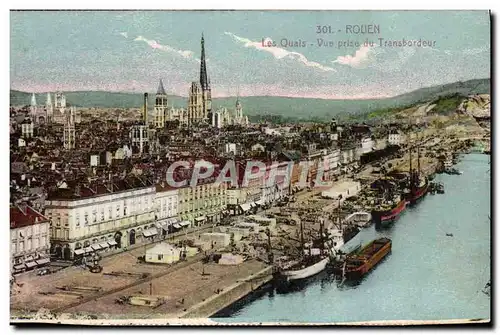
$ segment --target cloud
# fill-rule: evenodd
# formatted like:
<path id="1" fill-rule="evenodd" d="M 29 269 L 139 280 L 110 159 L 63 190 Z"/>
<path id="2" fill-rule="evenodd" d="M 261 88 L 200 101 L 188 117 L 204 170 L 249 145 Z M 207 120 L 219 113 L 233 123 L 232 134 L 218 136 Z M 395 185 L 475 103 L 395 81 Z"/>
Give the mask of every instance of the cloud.
<path id="1" fill-rule="evenodd" d="M 376 47 L 364 46 L 363 45 L 355 52 L 354 56 L 349 55 L 343 56 L 338 56 L 336 60 L 332 61 L 332 63 L 337 63 L 349 66 L 353 68 L 365 68 L 374 61 L 374 57 L 372 57 L 374 53 L 374 48 Z"/>
<path id="2" fill-rule="evenodd" d="M 161 50 L 169 53 L 173 53 L 182 56 L 183 58 L 190 59 L 194 59 L 194 52 L 189 50 L 179 50 L 172 47 L 168 45 L 164 45 L 160 44 L 154 40 L 150 40 L 145 38 L 142 36 L 139 36 L 133 40 L 136 41 L 142 41 L 147 43 L 151 48 Z"/>
<path id="3" fill-rule="evenodd" d="M 121 32 L 120 35 L 126 38 L 128 38 L 128 36 L 127 32 Z"/>
<path id="4" fill-rule="evenodd" d="M 254 48 L 260 51 L 264 51 L 269 53 L 273 55 L 277 59 L 292 59 L 308 67 L 311 67 L 327 72 L 331 71 L 336 72 L 334 68 L 322 65 L 322 64 L 313 61 L 309 61 L 303 54 L 297 52 L 289 51 L 285 49 L 278 47 L 266 47 L 262 45 L 262 42 L 255 42 L 250 40 L 246 38 L 240 37 L 230 32 L 226 32 L 223 34 L 230 36 L 236 41 L 243 44 L 247 48 Z M 269 37 L 264 39 L 265 42 L 272 41 Z"/>
<path id="5" fill-rule="evenodd" d="M 481 47 L 469 49 L 465 49 L 461 52 L 465 55 L 474 55 L 479 54 L 484 52 L 488 52 L 490 51 L 489 46 L 483 46 Z"/>

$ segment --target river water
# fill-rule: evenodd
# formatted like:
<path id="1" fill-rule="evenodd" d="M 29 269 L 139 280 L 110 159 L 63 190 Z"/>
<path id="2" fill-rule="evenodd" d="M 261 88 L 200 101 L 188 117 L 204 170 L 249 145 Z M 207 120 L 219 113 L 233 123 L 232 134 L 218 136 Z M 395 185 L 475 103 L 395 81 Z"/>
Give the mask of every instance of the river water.
<path id="1" fill-rule="evenodd" d="M 489 156 L 480 154 L 468 154 L 456 166 L 464 175 L 437 175 L 435 180 L 445 184 L 445 195 L 428 195 L 413 208 L 408 209 L 393 226 L 383 230 L 376 230 L 374 226 L 365 229 L 357 236 L 364 244 L 379 236 L 384 236 L 393 240 L 392 253 L 357 285 L 341 285 L 328 273 L 320 274 L 293 292 L 278 294 L 268 285 L 217 314 L 212 319 L 219 322 L 294 322 L 320 323 L 392 320 L 430 320 L 490 318 L 490 298 L 481 291 L 490 278 L 490 173 Z M 450 232 L 454 237 L 445 236 Z"/>

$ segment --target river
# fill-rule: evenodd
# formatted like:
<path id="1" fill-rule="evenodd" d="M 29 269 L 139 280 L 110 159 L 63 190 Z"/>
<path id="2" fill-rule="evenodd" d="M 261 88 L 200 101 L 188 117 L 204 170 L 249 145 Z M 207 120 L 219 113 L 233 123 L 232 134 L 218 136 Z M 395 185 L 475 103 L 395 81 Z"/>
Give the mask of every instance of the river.
<path id="1" fill-rule="evenodd" d="M 489 155 L 469 154 L 462 157 L 456 168 L 463 171 L 463 175 L 437 175 L 435 180 L 444 182 L 446 194 L 428 195 L 413 208 L 408 209 L 392 227 L 384 230 L 376 230 L 374 226 L 362 230 L 358 237 L 364 244 L 381 235 L 392 239 L 392 253 L 357 285 L 341 285 L 326 273 L 320 274 L 298 290 L 284 294 L 278 294 L 269 286 L 256 292 L 217 314 L 212 319 L 219 322 L 296 322 L 319 323 L 397 320 L 490 319 L 490 298 L 481 291 L 490 278 L 490 174 Z M 452 237 L 445 235 L 451 233 Z"/>

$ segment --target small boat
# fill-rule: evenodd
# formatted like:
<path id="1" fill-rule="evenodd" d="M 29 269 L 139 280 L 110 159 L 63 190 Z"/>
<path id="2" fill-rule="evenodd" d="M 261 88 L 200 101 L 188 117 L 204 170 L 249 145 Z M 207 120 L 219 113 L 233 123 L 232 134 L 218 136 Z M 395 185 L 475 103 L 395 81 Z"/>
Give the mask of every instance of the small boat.
<path id="1" fill-rule="evenodd" d="M 371 242 L 367 245 L 358 253 L 347 258 L 344 265 L 344 275 L 346 279 L 359 279 L 361 278 L 383 259 L 391 252 L 392 242 L 389 238 L 380 238 Z"/>
<path id="2" fill-rule="evenodd" d="M 364 227 L 362 228 L 369 227 L 372 223 L 372 217 L 370 213 L 364 212 L 357 212 L 350 214 L 345 220 L 345 222 L 349 223 L 353 223 L 359 227 Z"/>
<path id="3" fill-rule="evenodd" d="M 485 286 L 482 291 L 482 292 L 488 296 L 492 295 L 491 294 L 491 279 Z"/>
<path id="4" fill-rule="evenodd" d="M 453 237 L 453 234 L 451 233 L 446 233 L 446 236 L 451 237 Z"/>

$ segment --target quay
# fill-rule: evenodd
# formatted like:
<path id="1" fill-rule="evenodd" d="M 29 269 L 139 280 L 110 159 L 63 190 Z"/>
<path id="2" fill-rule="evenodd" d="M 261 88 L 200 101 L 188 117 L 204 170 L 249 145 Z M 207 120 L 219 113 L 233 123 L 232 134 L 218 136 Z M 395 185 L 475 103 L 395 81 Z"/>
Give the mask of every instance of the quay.
<path id="1" fill-rule="evenodd" d="M 91 273 L 83 267 L 72 266 L 47 276 L 36 276 L 34 272 L 17 275 L 18 281 L 22 284 L 18 293 L 11 295 L 11 311 L 13 319 L 26 317 L 45 318 L 52 316 L 62 319 L 94 318 L 107 320 L 140 319 L 167 319 L 176 320 L 206 318 L 231 305 L 270 281 L 272 277 L 272 267 L 258 257 L 251 257 L 241 263 L 233 265 L 225 265 L 203 262 L 204 254 L 200 253 L 185 260 L 171 265 L 138 262 L 138 257 L 143 256 L 147 246 L 143 245 L 129 250 L 103 258 L 101 264 L 104 269 L 102 273 Z M 274 207 L 264 213 L 297 212 L 305 211 L 312 215 L 317 210 L 335 215 L 338 201 L 321 199 L 316 189 L 298 193 L 296 202 L 280 208 Z M 426 175 L 434 174 L 438 166 L 438 159 L 424 156 L 421 160 L 421 171 Z M 403 171 L 408 168 L 409 154 L 405 153 L 402 158 L 385 161 L 383 164 L 391 163 L 392 169 Z M 373 166 L 364 166 L 354 179 L 367 181 L 379 178 L 379 174 L 373 173 Z M 276 226 L 284 239 L 291 237 L 297 228 L 278 221 Z M 205 226 L 186 233 L 177 234 L 176 241 L 213 228 Z M 144 305 L 120 303 L 122 297 L 136 297 L 145 300 Z M 162 302 L 160 304 L 148 306 L 145 296 Z M 311 228 L 316 224 L 316 220 L 304 219 L 305 226 Z M 447 150 L 459 150 L 458 146 L 448 145 Z M 362 190 L 367 188 L 370 183 L 361 182 Z"/>

